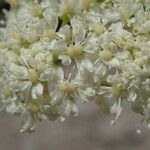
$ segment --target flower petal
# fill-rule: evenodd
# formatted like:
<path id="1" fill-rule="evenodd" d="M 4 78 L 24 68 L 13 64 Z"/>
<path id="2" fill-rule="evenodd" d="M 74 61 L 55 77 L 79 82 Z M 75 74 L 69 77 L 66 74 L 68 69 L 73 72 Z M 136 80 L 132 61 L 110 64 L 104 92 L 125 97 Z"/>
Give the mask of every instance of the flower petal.
<path id="1" fill-rule="evenodd" d="M 42 84 L 38 83 L 37 85 L 32 88 L 32 98 L 34 99 L 38 99 L 38 97 L 42 96 L 43 92 L 44 89 Z"/>
<path id="2" fill-rule="evenodd" d="M 65 114 L 69 116 L 75 116 L 75 117 L 79 115 L 79 114 L 76 103 L 72 101 L 68 100 L 66 103 L 65 110 Z"/>

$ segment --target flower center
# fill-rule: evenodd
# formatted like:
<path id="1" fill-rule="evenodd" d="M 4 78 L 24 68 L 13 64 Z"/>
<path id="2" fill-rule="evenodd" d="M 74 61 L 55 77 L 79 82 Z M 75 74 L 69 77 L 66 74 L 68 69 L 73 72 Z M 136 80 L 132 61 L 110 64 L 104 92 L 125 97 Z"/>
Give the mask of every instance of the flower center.
<path id="1" fill-rule="evenodd" d="M 73 94 L 76 90 L 75 84 L 74 86 L 72 83 L 71 83 L 67 81 L 62 82 L 59 86 L 59 89 L 64 92 L 69 94 Z"/>
<path id="2" fill-rule="evenodd" d="M 0 42 L 0 48 L 2 49 L 6 47 L 7 46 L 5 42 Z"/>
<path id="3" fill-rule="evenodd" d="M 4 95 L 7 97 L 11 97 L 12 96 L 12 92 L 10 88 L 6 88 L 5 90 L 4 88 Z"/>
<path id="4" fill-rule="evenodd" d="M 72 46 L 74 47 L 70 47 L 67 52 L 70 57 L 70 58 L 75 59 L 80 58 L 83 54 L 83 47 L 81 46 Z"/>
<path id="5" fill-rule="evenodd" d="M 90 7 L 92 0 L 80 0 L 80 3 L 81 9 L 88 9 Z"/>
<path id="6" fill-rule="evenodd" d="M 70 15 L 74 14 L 74 6 L 70 3 L 66 1 L 64 2 L 60 5 L 60 11 L 63 15 L 67 14 Z"/>
<path id="7" fill-rule="evenodd" d="M 56 34 L 56 32 L 52 29 L 48 30 L 45 30 L 42 35 L 43 38 L 46 37 L 51 41 L 55 38 Z"/>
<path id="8" fill-rule="evenodd" d="M 90 25 L 90 30 L 96 33 L 96 35 L 100 35 L 101 34 L 105 31 L 106 31 L 106 29 L 102 23 L 98 22 L 94 23 Z"/>
<path id="9" fill-rule="evenodd" d="M 113 55 L 111 51 L 109 50 L 104 50 L 99 53 L 99 58 L 104 61 L 109 61 L 112 57 Z"/>
<path id="10" fill-rule="evenodd" d="M 37 4 L 33 6 L 32 6 L 31 10 L 31 14 L 35 17 L 38 17 L 42 18 L 43 16 L 42 12 L 42 8 L 41 5 Z"/>
<path id="11" fill-rule="evenodd" d="M 29 69 L 28 72 L 28 77 L 30 82 L 36 82 L 38 79 L 38 75 L 36 71 L 32 69 Z"/>
<path id="12" fill-rule="evenodd" d="M 116 85 L 113 85 L 112 88 L 112 94 L 114 98 L 118 98 L 121 94 L 121 87 Z"/>
<path id="13" fill-rule="evenodd" d="M 40 109 L 38 104 L 34 102 L 30 102 L 26 105 L 26 109 L 31 112 L 33 113 L 37 113 Z"/>
<path id="14" fill-rule="evenodd" d="M 6 0 L 12 7 L 17 8 L 20 6 L 19 1 L 20 0 Z"/>

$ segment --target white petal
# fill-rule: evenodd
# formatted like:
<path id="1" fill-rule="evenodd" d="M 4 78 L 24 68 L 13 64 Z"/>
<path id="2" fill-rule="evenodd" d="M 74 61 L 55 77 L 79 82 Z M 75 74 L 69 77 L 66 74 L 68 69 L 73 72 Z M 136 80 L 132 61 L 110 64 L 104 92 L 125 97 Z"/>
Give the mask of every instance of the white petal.
<path id="1" fill-rule="evenodd" d="M 6 112 L 11 113 L 13 114 L 17 109 L 17 104 L 16 106 L 15 102 L 13 102 L 9 103 L 6 107 Z"/>
<path id="2" fill-rule="evenodd" d="M 128 89 L 130 90 L 129 93 L 127 100 L 132 102 L 136 100 L 137 99 L 137 95 L 136 92 L 131 89 L 132 90 Z"/>
<path id="3" fill-rule="evenodd" d="M 65 39 L 70 36 L 71 32 L 70 27 L 69 25 L 66 25 L 60 29 L 57 33 L 57 34 L 60 38 Z"/>
<path id="4" fill-rule="evenodd" d="M 94 64 L 94 80 L 97 81 L 99 79 L 103 78 L 106 73 L 107 69 L 107 66 L 101 62 L 99 60 L 98 62 Z"/>
<path id="5" fill-rule="evenodd" d="M 34 130 L 35 126 L 35 121 L 33 117 L 30 116 L 32 115 L 27 115 L 25 119 L 23 121 L 23 125 L 21 130 L 20 131 L 20 132 L 24 132 L 27 131 L 32 132 Z"/>
<path id="6" fill-rule="evenodd" d="M 84 71 L 93 72 L 93 65 L 91 61 L 87 59 L 83 59 L 78 65 L 78 69 L 81 71 Z"/>
<path id="7" fill-rule="evenodd" d="M 26 89 L 31 83 L 27 81 L 22 81 L 24 82 L 20 81 L 13 81 L 15 82 L 11 82 L 10 85 L 10 86 L 14 92 L 22 91 Z"/>
<path id="8" fill-rule="evenodd" d="M 72 62 L 70 58 L 66 55 L 62 55 L 64 54 L 60 55 L 59 56 L 58 58 L 62 60 L 62 64 L 65 66 L 69 66 L 71 63 Z"/>
<path id="9" fill-rule="evenodd" d="M 38 85 L 34 86 L 32 89 L 32 98 L 35 99 L 36 99 L 43 94 L 43 91 L 44 89 L 42 84 L 38 83 Z"/>
<path id="10" fill-rule="evenodd" d="M 26 67 L 17 65 L 13 63 L 8 63 L 10 62 L 6 63 L 6 67 L 8 67 L 6 69 L 11 73 L 17 77 L 21 78 L 22 79 L 26 79 L 28 74 L 28 71 Z"/>
<path id="11" fill-rule="evenodd" d="M 115 118 L 116 119 L 112 120 L 112 124 L 114 124 L 116 122 L 122 111 L 122 105 L 121 98 L 119 101 L 115 102 L 111 108 L 110 112 L 113 114 L 115 114 Z"/>
<path id="12" fill-rule="evenodd" d="M 62 68 L 61 67 L 57 67 L 59 68 L 56 68 L 55 72 L 56 74 L 56 78 L 58 82 L 62 82 L 64 79 L 64 72 Z"/>
<path id="13" fill-rule="evenodd" d="M 56 30 L 58 25 L 58 21 L 57 14 L 53 12 L 49 9 L 46 9 L 43 13 L 43 15 L 49 25 L 50 28 Z"/>
<path id="14" fill-rule="evenodd" d="M 69 100 L 66 102 L 65 110 L 65 114 L 69 116 L 75 116 L 75 117 L 79 115 L 79 114 L 76 103 Z"/>
<path id="15" fill-rule="evenodd" d="M 40 80 L 45 81 L 50 81 L 54 79 L 55 73 L 55 69 L 51 68 L 48 68 L 44 70 L 44 71 L 40 76 Z"/>
<path id="16" fill-rule="evenodd" d="M 51 104 L 53 105 L 62 103 L 62 102 L 65 97 L 63 93 L 56 89 L 50 93 L 51 99 L 52 97 Z"/>
<path id="17" fill-rule="evenodd" d="M 76 43 L 80 43 L 84 40 L 86 33 L 85 25 L 84 25 L 82 20 L 80 20 L 82 19 L 78 17 L 74 17 L 71 21 L 71 23 L 73 30 L 73 34 L 74 42 Z"/>

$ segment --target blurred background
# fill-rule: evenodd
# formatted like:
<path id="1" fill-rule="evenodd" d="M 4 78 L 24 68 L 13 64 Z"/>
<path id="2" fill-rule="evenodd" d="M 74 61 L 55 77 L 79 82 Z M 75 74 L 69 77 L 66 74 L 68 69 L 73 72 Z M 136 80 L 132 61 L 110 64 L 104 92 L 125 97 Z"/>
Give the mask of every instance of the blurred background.
<path id="1" fill-rule="evenodd" d="M 150 150 L 150 131 L 148 130 L 146 125 L 140 126 L 143 130 L 142 135 L 138 135 L 136 132 L 138 125 L 137 125 L 141 119 L 141 117 L 135 114 L 128 109 L 128 106 L 125 107 L 121 116 L 114 127 L 110 125 L 111 118 L 108 116 L 98 114 L 98 109 L 95 104 L 91 103 L 88 104 L 80 105 L 79 108 L 80 116 L 76 118 L 68 117 L 63 123 L 59 121 L 53 122 L 44 121 L 38 124 L 34 133 L 30 134 L 26 133 L 20 134 L 19 131 L 21 123 L 20 118 L 17 118 L 5 113 L 6 112 L 0 112 L 0 150 L 60 150 L 58 149 L 65 150 Z M 9 5 L 0 0 L 0 9 L 5 8 L 9 9 Z M 0 12 L 0 18 L 4 17 L 3 16 L 1 10 Z"/>

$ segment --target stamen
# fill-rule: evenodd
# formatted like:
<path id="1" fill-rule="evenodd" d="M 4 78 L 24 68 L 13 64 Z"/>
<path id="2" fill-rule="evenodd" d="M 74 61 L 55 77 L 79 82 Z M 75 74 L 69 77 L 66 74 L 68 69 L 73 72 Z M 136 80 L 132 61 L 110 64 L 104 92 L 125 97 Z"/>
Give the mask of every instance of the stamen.
<path id="1" fill-rule="evenodd" d="M 83 53 L 83 51 L 84 51 L 82 46 L 78 45 L 74 45 L 74 46 L 69 48 L 67 52 L 70 57 L 70 58 L 75 59 L 82 57 Z"/>
<path id="2" fill-rule="evenodd" d="M 75 94 L 73 93 L 77 90 L 75 86 L 76 85 L 74 85 L 71 83 L 67 81 L 62 82 L 59 86 L 58 86 L 61 91 L 66 93 L 69 94 Z"/>

